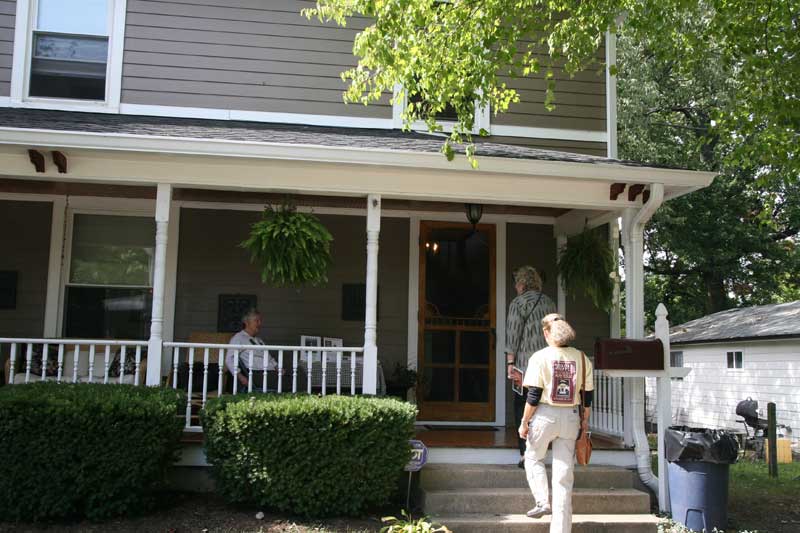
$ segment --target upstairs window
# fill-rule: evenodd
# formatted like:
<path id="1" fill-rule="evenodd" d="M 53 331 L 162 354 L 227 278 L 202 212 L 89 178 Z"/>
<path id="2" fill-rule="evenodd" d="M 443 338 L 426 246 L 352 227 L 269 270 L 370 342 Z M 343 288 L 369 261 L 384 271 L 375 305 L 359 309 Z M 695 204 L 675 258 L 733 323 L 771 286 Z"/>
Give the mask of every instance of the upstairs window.
<path id="1" fill-rule="evenodd" d="M 728 351 L 727 354 L 727 369 L 743 369 L 743 352 L 739 351 Z"/>
<path id="2" fill-rule="evenodd" d="M 106 83 L 109 59 L 109 46 L 111 26 L 111 0 L 39 0 L 33 3 L 35 10 L 32 15 L 31 55 L 29 87 L 29 96 L 96 101 L 106 101 Z"/>

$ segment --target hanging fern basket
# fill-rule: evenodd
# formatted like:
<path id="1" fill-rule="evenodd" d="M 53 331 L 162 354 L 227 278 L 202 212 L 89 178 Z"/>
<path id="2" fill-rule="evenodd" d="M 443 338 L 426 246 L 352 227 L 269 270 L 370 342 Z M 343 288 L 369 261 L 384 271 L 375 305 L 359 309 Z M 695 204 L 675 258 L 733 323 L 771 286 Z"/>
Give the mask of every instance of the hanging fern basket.
<path id="1" fill-rule="evenodd" d="M 262 215 L 262 219 L 252 225 L 249 237 L 239 245 L 250 252 L 252 263 L 260 267 L 261 278 L 263 283 L 279 287 L 311 285 L 316 286 L 326 284 L 328 280 L 327 273 L 332 261 L 330 248 L 333 237 L 316 216 L 306 213 L 299 213 L 291 206 L 284 205 L 278 208 L 267 207 Z"/>
<path id="2" fill-rule="evenodd" d="M 614 252 L 609 245 L 607 238 L 601 228 L 586 229 L 581 233 L 568 238 L 566 245 L 562 248 L 557 267 L 565 290 L 574 298 L 580 295 L 588 297 L 599 310 L 610 311 L 612 304 L 614 285 L 613 272 L 615 267 Z"/>

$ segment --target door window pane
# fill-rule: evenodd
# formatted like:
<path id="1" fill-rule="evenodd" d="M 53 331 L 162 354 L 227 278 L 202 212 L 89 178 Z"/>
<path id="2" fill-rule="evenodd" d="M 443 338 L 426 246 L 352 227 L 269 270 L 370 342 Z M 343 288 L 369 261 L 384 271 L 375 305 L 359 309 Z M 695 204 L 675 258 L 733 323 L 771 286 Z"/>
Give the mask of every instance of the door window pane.
<path id="1" fill-rule="evenodd" d="M 36 29 L 41 31 L 76 34 L 108 35 L 108 0 L 39 0 Z"/>
<path id="2" fill-rule="evenodd" d="M 424 374 L 425 378 L 424 383 L 424 401 L 442 401 L 451 402 L 455 400 L 454 371 L 452 368 L 433 368 L 427 367 Z"/>
<path id="3" fill-rule="evenodd" d="M 455 331 L 425 331 L 425 360 L 428 363 L 441 364 L 455 364 Z"/>
<path id="4" fill-rule="evenodd" d="M 74 220 L 69 282 L 73 284 L 132 286 L 151 286 L 155 241 L 155 221 L 148 217 L 113 216 L 76 214 Z"/>
<path id="5" fill-rule="evenodd" d="M 489 333 L 484 331 L 461 331 L 461 364 L 473 364 L 488 365 L 490 356 Z"/>
<path id="6" fill-rule="evenodd" d="M 489 379 L 488 370 L 484 369 L 460 369 L 459 374 L 459 402 L 489 402 Z"/>

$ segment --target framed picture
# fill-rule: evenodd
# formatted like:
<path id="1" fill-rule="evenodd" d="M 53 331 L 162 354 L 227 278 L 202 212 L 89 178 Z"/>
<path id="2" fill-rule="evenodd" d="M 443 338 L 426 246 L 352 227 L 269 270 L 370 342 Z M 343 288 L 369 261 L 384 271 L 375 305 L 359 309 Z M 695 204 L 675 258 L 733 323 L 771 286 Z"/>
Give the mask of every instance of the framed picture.
<path id="1" fill-rule="evenodd" d="M 322 347 L 322 341 L 321 337 L 317 336 L 312 336 L 302 335 L 300 344 L 304 347 Z M 301 359 L 305 361 L 308 360 L 309 355 L 315 361 L 319 361 L 321 357 L 321 351 L 307 351 L 305 350 L 301 352 Z"/>
<path id="2" fill-rule="evenodd" d="M 337 338 L 323 337 L 323 347 L 343 347 L 343 339 Z M 337 352 L 335 351 L 325 351 L 326 356 L 328 361 L 335 361 Z"/>

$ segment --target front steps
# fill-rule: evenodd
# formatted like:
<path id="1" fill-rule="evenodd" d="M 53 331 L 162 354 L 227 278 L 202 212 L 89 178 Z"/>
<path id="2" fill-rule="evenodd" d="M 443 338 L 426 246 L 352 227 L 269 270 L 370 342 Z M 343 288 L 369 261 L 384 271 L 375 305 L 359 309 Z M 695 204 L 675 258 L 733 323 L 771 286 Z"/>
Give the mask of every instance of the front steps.
<path id="1" fill-rule="evenodd" d="M 520 532 L 549 532 L 550 516 L 531 520 L 524 513 L 534 505 L 523 470 L 513 466 L 501 465 L 428 464 L 422 470 L 420 480 L 421 499 L 424 512 L 456 533 L 491 532 L 511 533 Z M 573 492 L 573 532 L 642 533 L 657 533 L 658 518 L 650 514 L 650 496 L 634 488 L 634 472 L 620 468 L 599 466 L 575 467 L 575 488 Z"/>

